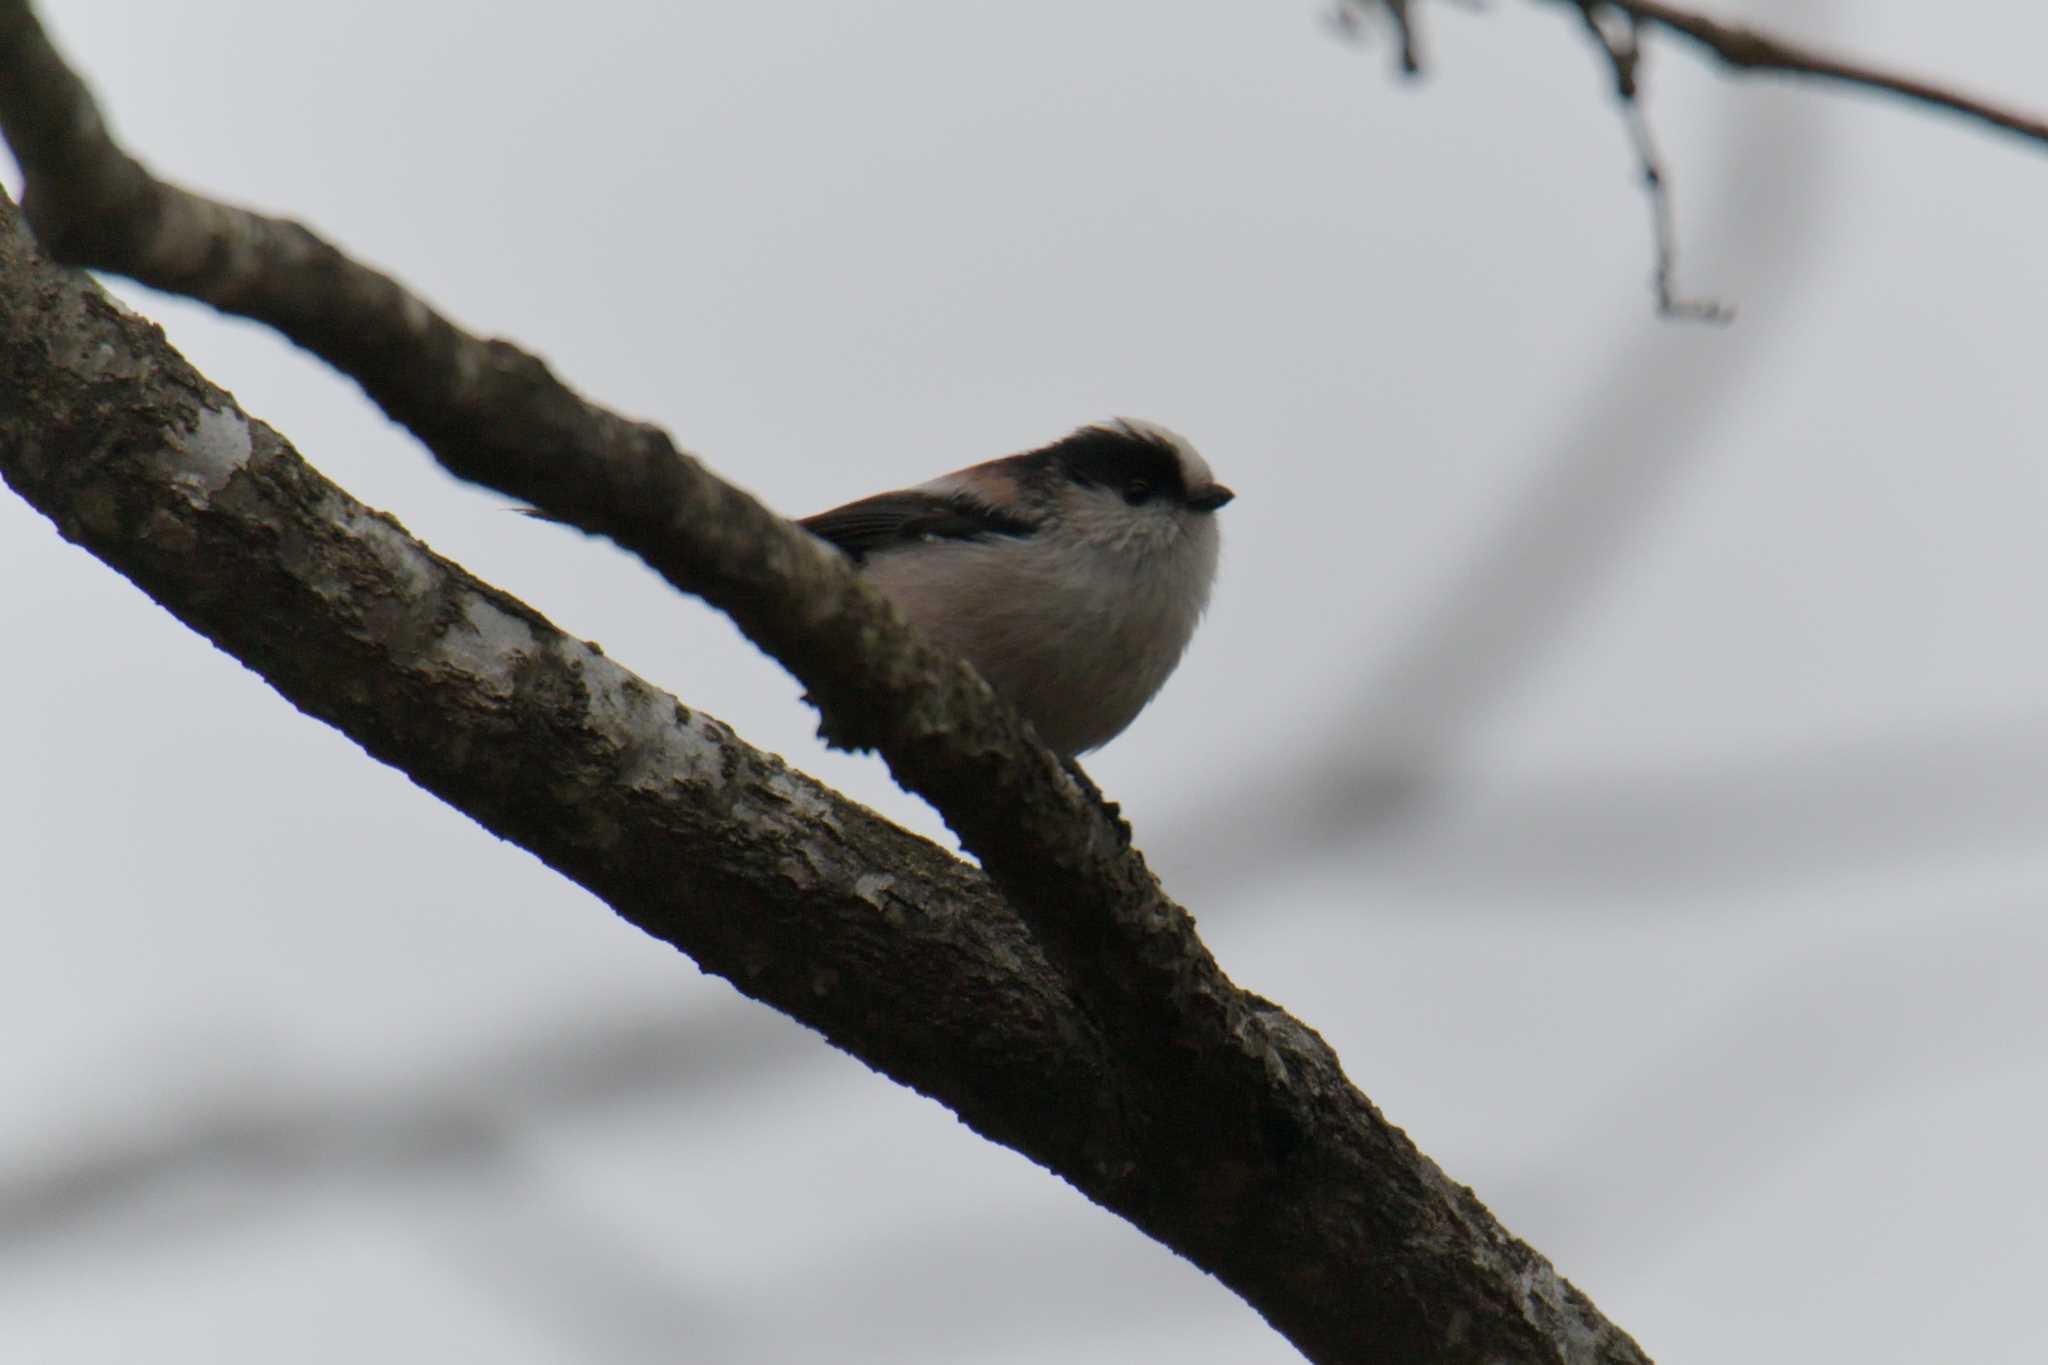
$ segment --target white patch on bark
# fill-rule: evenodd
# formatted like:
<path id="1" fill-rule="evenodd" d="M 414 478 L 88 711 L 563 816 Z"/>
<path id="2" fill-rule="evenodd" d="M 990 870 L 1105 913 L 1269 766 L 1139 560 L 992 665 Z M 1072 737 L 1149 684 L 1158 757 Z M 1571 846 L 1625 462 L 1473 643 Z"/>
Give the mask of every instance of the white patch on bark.
<path id="1" fill-rule="evenodd" d="M 462 621 L 442 633 L 434 647 L 433 660 L 472 677 L 497 695 L 510 696 L 514 686 L 514 670 L 519 659 L 531 654 L 536 644 L 533 630 L 525 620 L 502 609 L 481 594 L 470 593 L 462 599 Z"/>
<path id="2" fill-rule="evenodd" d="M 174 432 L 161 454 L 167 479 L 195 507 L 204 507 L 246 465 L 254 447 L 247 417 L 232 408 L 217 409 L 201 407 L 195 429 L 188 433 Z"/>
<path id="3" fill-rule="evenodd" d="M 1580 1311 L 1575 1311 L 1568 1302 L 1564 1283 L 1550 1264 L 1539 1257 L 1515 1273 L 1514 1284 L 1521 1296 L 1523 1316 L 1544 1336 L 1560 1339 L 1566 1353 L 1559 1358 L 1568 1362 L 1595 1361 L 1601 1358 L 1602 1336 Z"/>
<path id="4" fill-rule="evenodd" d="M 564 638 L 557 648 L 562 661 L 582 676 L 591 726 L 617 739 L 625 756 L 617 780 L 636 787 L 657 787 L 671 784 L 720 785 L 724 782 L 724 753 L 735 741 L 727 728 L 700 714 L 681 707 L 675 699 L 581 642 Z"/>
<path id="5" fill-rule="evenodd" d="M 372 550 L 385 571 L 398 582 L 405 595 L 416 601 L 424 601 L 442 586 L 445 568 L 433 562 L 420 544 L 386 518 L 342 495 L 325 497 L 320 508 L 321 515 L 341 526 L 352 539 Z M 346 600 L 355 590 L 352 585 L 342 584 L 334 595 L 334 600 Z"/>

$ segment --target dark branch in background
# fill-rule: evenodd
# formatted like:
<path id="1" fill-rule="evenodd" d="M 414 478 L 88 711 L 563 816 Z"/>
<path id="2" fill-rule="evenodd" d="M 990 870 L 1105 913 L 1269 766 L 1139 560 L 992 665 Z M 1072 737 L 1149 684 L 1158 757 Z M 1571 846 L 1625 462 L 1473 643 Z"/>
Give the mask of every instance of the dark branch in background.
<path id="1" fill-rule="evenodd" d="M 870 745 L 957 830 L 1021 924 L 1024 948 L 963 951 L 952 960 L 955 1008 L 972 1016 L 994 979 L 1024 971 L 1076 1046 L 1045 1064 L 1089 1082 L 1043 1094 L 1002 1061 L 1011 1023 L 992 1000 L 974 1048 L 925 1032 L 925 1018 L 851 979 L 892 970 L 819 951 L 800 927 L 705 908 L 811 889 L 808 849 L 754 866 L 727 863 L 710 843 L 676 858 L 676 813 L 636 806 L 650 791 L 734 816 L 726 744 L 707 741 L 707 723 L 561 639 L 530 610 L 465 578 L 321 479 L 140 325 L 40 261 L 10 221 L 0 229 L 0 394 L 0 471 L 60 526 L 294 699 L 506 838 L 521 843 L 722 974 L 946 1104 L 1227 1282 L 1313 1360 L 1641 1362 L 1639 1349 L 1380 1116 L 1312 1030 L 1229 981 L 1118 829 L 962 663 L 941 656 L 823 546 L 679 453 L 662 433 L 589 405 L 516 347 L 469 337 L 405 291 L 297 225 L 236 210 L 161 183 L 121 151 L 21 0 L 0 3 L 0 121 L 27 177 L 26 212 L 50 250 L 268 323 L 354 378 L 452 471 L 617 540 L 679 586 L 717 605 L 810 688 L 837 743 Z M 917 909 L 886 894 L 896 860 L 878 852 L 841 892 L 866 905 L 874 936 Z M 470 742 L 453 745 L 426 692 L 472 671 Z M 792 776 L 794 826 L 838 818 L 831 795 Z M 600 820 L 556 779 L 564 764 L 624 805 Z M 858 1007 L 829 1020 L 794 986 L 887 1013 L 877 1046 Z M 620 709 L 643 722 L 623 737 L 587 734 Z M 448 590 L 427 594 L 406 579 L 430 563 Z M 750 807 L 783 791 L 764 773 Z"/>
<path id="2" fill-rule="evenodd" d="M 1522 688 L 1600 589 L 1639 550 L 1658 506 L 1712 451 L 1713 418 L 1760 357 L 1758 347 L 1696 346 L 1677 328 L 1654 323 L 1626 329 L 1577 365 L 1576 398 L 1559 401 L 1560 424 L 1526 438 L 1532 458 L 1496 515 L 1464 537 L 1466 544 L 1361 661 L 1352 705 L 1272 730 L 1269 751 L 1225 790 L 1209 790 L 1148 836 L 1149 851 L 1180 880 L 1227 902 L 1229 890 L 1255 884 L 1261 868 L 1300 866 L 1338 854 L 1370 868 L 1424 845 L 1475 795 L 1456 780 L 1463 756 L 1483 718 Z M 1728 155 L 1704 167 L 1691 228 L 1758 289 L 1789 305 L 1814 286 L 1809 267 L 1825 212 L 1821 178 L 1841 127 L 1760 102 L 1736 102 L 1727 112 Z M 1538 839 L 1532 827 L 1510 826 L 1509 844 Z"/>
<path id="3" fill-rule="evenodd" d="M 232 1169 L 254 1180 L 337 1167 L 402 1167 L 508 1150 L 537 1121 L 599 1110 L 663 1089 L 696 1094 L 781 1081 L 800 1058 L 817 1059 L 815 1044 L 793 1028 L 760 1029 L 764 1015 L 641 1007 L 594 1021 L 583 1008 L 531 1029 L 517 1042 L 496 1041 L 457 1060 L 381 1086 L 307 1092 L 296 1086 L 293 1057 L 247 1059 L 223 1073 L 221 1049 L 211 1038 L 191 1038 L 192 1051 L 208 1060 L 191 1074 L 158 1076 L 155 1083 L 179 1101 L 159 1121 L 99 1128 L 81 1126 L 53 1144 L 39 1172 L 0 1175 L 0 1248 L 17 1255 L 33 1237 L 71 1232 L 98 1217 L 119 1217 L 138 1195 L 195 1175 Z M 937 896 L 923 908 L 949 919 L 954 909 Z"/>

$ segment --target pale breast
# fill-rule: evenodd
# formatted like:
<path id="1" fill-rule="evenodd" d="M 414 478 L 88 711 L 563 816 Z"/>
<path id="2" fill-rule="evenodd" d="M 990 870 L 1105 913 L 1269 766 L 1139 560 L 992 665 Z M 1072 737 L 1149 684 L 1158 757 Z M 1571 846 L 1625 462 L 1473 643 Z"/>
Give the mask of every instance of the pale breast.
<path id="1" fill-rule="evenodd" d="M 1102 746 L 1128 726 L 1174 671 L 1203 612 L 1218 550 L 1214 524 L 1206 517 L 1190 521 L 1166 544 L 1084 547 L 1087 565 L 1059 557 L 1042 541 L 925 545 L 914 554 L 876 555 L 865 570 L 872 581 L 939 642 L 964 656 L 991 685 L 1019 708 L 1049 748 L 1069 756 Z"/>

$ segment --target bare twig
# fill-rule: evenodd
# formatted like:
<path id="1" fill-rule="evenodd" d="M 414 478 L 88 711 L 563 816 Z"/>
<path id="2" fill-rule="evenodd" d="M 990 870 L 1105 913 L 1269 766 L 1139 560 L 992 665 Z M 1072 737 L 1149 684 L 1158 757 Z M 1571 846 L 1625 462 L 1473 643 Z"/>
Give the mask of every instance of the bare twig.
<path id="1" fill-rule="evenodd" d="M 1734 310 L 1713 300 L 1684 298 L 1676 287 L 1677 240 L 1667 173 L 1638 94 L 1636 71 L 1641 59 L 1641 32 L 1656 27 L 1691 40 L 1734 71 L 1770 73 L 1836 83 L 1888 95 L 1964 117 L 2030 141 L 2048 146 L 2048 117 L 2022 112 L 1931 80 L 1835 56 L 1750 27 L 1724 23 L 1657 0 L 1545 0 L 1575 8 L 1613 68 L 1618 96 L 1649 203 L 1655 261 L 1653 279 L 1660 316 L 1719 323 L 1731 320 Z M 1337 0 L 1330 16 L 1337 31 L 1353 39 L 1363 32 L 1370 15 L 1384 11 L 1399 40 L 1403 74 L 1414 75 L 1420 70 L 1411 0 Z M 1625 19 L 1625 24 L 1610 23 L 1610 15 Z"/>
<path id="2" fill-rule="evenodd" d="M 1331 25 L 1341 36 L 1354 41 L 1364 38 L 1372 13 L 1384 13 L 1395 35 L 1399 71 L 1403 76 L 1415 77 L 1423 72 L 1419 41 L 1411 0 L 1338 0 L 1327 13 Z"/>
<path id="3" fill-rule="evenodd" d="M 1725 323 L 1732 319 L 1734 310 L 1713 300 L 1682 297 L 1676 288 L 1676 233 L 1667 176 L 1639 96 L 1638 74 L 1642 57 L 1639 22 L 1632 18 L 1619 25 L 1610 22 L 1604 0 L 1579 0 L 1579 9 L 1587 31 L 1606 56 L 1614 77 L 1616 94 L 1634 148 L 1651 215 L 1654 260 L 1653 279 L 1659 315 L 1683 320 Z"/>
<path id="4" fill-rule="evenodd" d="M 1656 27 L 1691 40 L 1734 71 L 1771 73 L 1831 82 L 1893 96 L 1964 117 L 2028 140 L 2048 146 L 2048 118 L 2021 112 L 1923 78 L 1836 57 L 1753 28 L 1723 23 L 1656 0 L 1549 0 L 1573 5 L 1609 60 L 1650 205 L 1655 255 L 1654 281 L 1660 315 L 1719 323 L 1732 319 L 1732 310 L 1712 300 L 1688 300 L 1677 295 L 1675 282 L 1676 236 L 1666 174 L 1638 94 L 1636 74 L 1641 54 L 1640 35 L 1645 28 Z M 1625 26 L 1608 22 L 1610 13 L 1625 17 Z"/>
<path id="5" fill-rule="evenodd" d="M 1410 8 L 1410 0 L 1382 0 L 1398 38 L 1401 68 L 1404 73 L 1411 76 L 1421 73 L 1421 64 L 1415 28 Z"/>

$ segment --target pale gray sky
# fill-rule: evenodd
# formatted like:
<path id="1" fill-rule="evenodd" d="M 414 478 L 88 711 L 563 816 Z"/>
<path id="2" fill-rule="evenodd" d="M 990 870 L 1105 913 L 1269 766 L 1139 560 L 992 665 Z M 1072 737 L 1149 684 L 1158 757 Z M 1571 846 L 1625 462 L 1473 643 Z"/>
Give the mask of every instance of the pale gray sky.
<path id="1" fill-rule="evenodd" d="M 45 9 L 130 144 L 172 179 L 306 220 L 480 329 L 530 345 L 598 400 L 662 423 L 720 470 L 795 515 L 1130 412 L 1186 431 L 1234 488 L 1219 597 L 1180 675 L 1092 770 L 1236 978 L 1315 1023 L 1386 1112 L 1664 1362 L 1765 1359 L 2035 1365 L 2047 1355 L 2048 1183 L 2039 1150 L 2048 1068 L 2048 658 L 2042 368 L 2048 155 L 1882 101 L 1723 78 L 1659 43 L 1647 82 L 1676 190 L 1684 285 L 1740 309 L 1725 330 L 1653 320 L 1645 211 L 1604 75 L 1566 11 L 1521 2 L 1428 7 L 1429 79 L 1393 81 L 1388 52 L 1334 41 L 1314 4 L 916 0 L 856 5 L 120 4 L 75 0 Z M 0 674 L 1 959 L 0 1360 L 121 1361 L 1277 1362 L 1296 1357 L 1230 1294 L 1028 1164 L 745 1000 L 286 705 L 11 498 L 0 496 L 0 629 L 26 651 Z M 822 752 L 796 686 L 722 621 L 613 554 L 449 481 L 345 384 L 258 329 L 130 290 L 189 356 L 360 498 L 744 735 L 925 832 L 939 826 L 870 760 Z M 1714 4 L 2040 108 L 2048 8 L 2014 3 Z"/>

